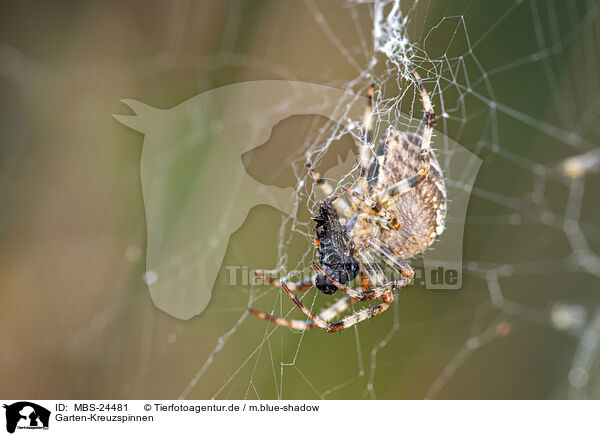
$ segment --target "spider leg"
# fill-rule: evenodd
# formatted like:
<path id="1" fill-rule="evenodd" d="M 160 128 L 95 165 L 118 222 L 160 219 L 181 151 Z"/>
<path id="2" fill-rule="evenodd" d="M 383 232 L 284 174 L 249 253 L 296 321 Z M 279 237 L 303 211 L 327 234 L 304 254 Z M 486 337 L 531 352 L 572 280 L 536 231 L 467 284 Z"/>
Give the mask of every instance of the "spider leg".
<path id="1" fill-rule="evenodd" d="M 337 322 L 327 325 L 327 331 L 333 332 L 345 329 L 369 318 L 379 315 L 389 308 L 394 298 L 392 291 L 390 290 L 382 295 L 382 303 L 372 306 L 366 308 Z"/>
<path id="2" fill-rule="evenodd" d="M 425 168 L 428 172 L 429 166 L 429 160 L 431 139 L 433 134 L 433 128 L 435 121 L 435 113 L 429 95 L 426 90 L 420 77 L 416 71 L 412 71 L 418 84 L 424 109 L 426 124 L 423 134 L 423 138 L 421 146 L 422 155 L 426 157 L 426 162 L 424 162 Z"/>
<path id="3" fill-rule="evenodd" d="M 327 197 L 331 196 L 334 192 L 334 189 L 329 182 L 322 178 L 321 174 L 314 169 L 310 163 L 306 163 L 306 167 L 310 174 L 313 179 L 317 185 Z M 351 208 L 344 199 L 337 197 L 333 202 L 340 216 L 350 216 L 352 212 Z"/>
<path id="4" fill-rule="evenodd" d="M 393 197 L 404 194 L 417 186 L 426 179 L 429 173 L 431 152 L 430 146 L 433 133 L 433 128 L 435 120 L 435 113 L 429 95 L 426 90 L 420 77 L 416 71 L 413 72 L 419 88 L 424 109 L 426 124 L 420 146 L 421 150 L 420 156 L 421 166 L 417 174 L 400 181 L 384 190 L 372 196 L 371 199 L 376 202 L 387 205 Z"/>
<path id="5" fill-rule="evenodd" d="M 298 298 L 293 295 L 285 283 L 281 283 L 282 287 L 286 292 L 292 300 L 302 311 L 314 324 L 319 327 L 327 330 L 329 326 L 327 322 L 320 318 L 312 314 L 310 310 L 305 307 L 298 299 Z"/>
<path id="6" fill-rule="evenodd" d="M 315 286 L 315 277 L 314 275 L 309 279 L 303 280 L 293 283 L 286 284 L 291 290 L 296 291 L 302 292 L 306 291 Z M 270 278 L 258 272 L 255 272 L 255 276 L 263 280 L 268 283 L 277 287 L 282 287 L 280 280 Z"/>
<path id="7" fill-rule="evenodd" d="M 368 213 L 361 213 L 357 215 L 357 219 L 359 219 L 385 230 L 394 230 L 393 226 L 390 222 L 390 220 L 367 214 Z"/>
<path id="8" fill-rule="evenodd" d="M 257 311 L 252 308 L 248 308 L 248 312 L 264 320 L 272 322 L 279 325 L 299 330 L 311 330 L 316 326 L 311 322 L 296 320 L 290 320 L 283 318 L 275 316 L 270 315 L 264 312 Z"/>
<path id="9" fill-rule="evenodd" d="M 367 97 L 367 104 L 364 111 L 363 120 L 364 139 L 359 143 L 359 147 L 360 157 L 359 155 L 360 169 L 359 184 L 363 190 L 368 190 L 369 186 L 368 182 L 370 170 L 374 163 L 373 152 L 370 146 L 369 146 L 373 138 L 374 131 L 373 112 L 373 105 L 374 83 L 369 86 Z"/>
<path id="10" fill-rule="evenodd" d="M 429 157 L 426 158 L 427 162 L 426 166 L 422 167 L 417 174 L 402 180 L 387 188 L 373 195 L 370 199 L 383 207 L 386 207 L 394 197 L 401 195 L 413 189 L 426 179 L 429 172 Z M 424 161 L 423 156 L 421 154 L 422 162 Z"/>
<path id="11" fill-rule="evenodd" d="M 308 321 L 292 320 L 288 320 L 284 318 L 274 316 L 248 308 L 250 313 L 260 318 L 283 326 L 300 330 L 313 330 L 317 326 L 310 318 Z M 352 304 L 357 301 L 349 296 L 345 296 L 328 308 L 322 311 L 318 316 L 321 319 L 326 322 L 336 317 L 340 313 L 344 311 Z"/>
<path id="12" fill-rule="evenodd" d="M 429 161 L 427 164 L 427 168 L 421 168 L 417 174 L 402 180 L 387 188 L 373 195 L 370 199 L 380 204 L 384 207 L 386 207 L 394 197 L 407 193 L 425 180 L 429 172 Z"/>
<path id="13" fill-rule="evenodd" d="M 414 271 L 408 262 L 402 258 L 394 254 L 392 250 L 385 246 L 381 246 L 372 240 L 369 240 L 369 245 L 376 251 L 380 253 L 383 261 L 404 277 L 408 278 L 410 283 L 414 275 Z"/>
<path id="14" fill-rule="evenodd" d="M 357 192 L 346 188 L 342 188 L 360 201 L 364 202 L 374 213 L 385 218 L 393 230 L 399 230 L 400 225 L 396 218 L 387 211 L 381 203 L 372 199 L 374 198 L 365 197 Z"/>
<path id="15" fill-rule="evenodd" d="M 375 158 L 371 164 L 368 171 L 367 176 L 367 185 L 370 192 L 377 187 L 379 172 L 385 161 L 385 157 L 387 150 L 387 140 L 383 138 L 380 139 L 378 147 L 375 154 Z"/>

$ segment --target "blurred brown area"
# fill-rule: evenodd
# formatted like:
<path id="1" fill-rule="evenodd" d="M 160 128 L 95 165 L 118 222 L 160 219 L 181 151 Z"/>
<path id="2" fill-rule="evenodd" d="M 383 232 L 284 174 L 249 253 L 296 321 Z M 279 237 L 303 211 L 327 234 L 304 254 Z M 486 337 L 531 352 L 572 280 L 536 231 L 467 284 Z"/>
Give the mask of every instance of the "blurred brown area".
<path id="1" fill-rule="evenodd" d="M 0 39 L 2 106 L 2 140 L 0 168 L 2 204 L 0 258 L 1 345 L 0 378 L 4 397 L 51 398 L 106 398 L 179 395 L 196 368 L 194 358 L 179 362 L 178 354 L 187 349 L 200 359 L 232 317 L 226 315 L 183 323 L 155 309 L 141 279 L 144 270 L 145 220 L 139 180 L 139 162 L 142 137 L 118 124 L 110 114 L 128 112 L 118 101 L 123 98 L 137 98 L 154 107 L 169 108 L 203 91 L 237 81 L 268 78 L 314 78 L 328 64 L 326 76 L 349 70 L 336 79 L 342 82 L 357 74 L 334 49 L 314 51 L 321 38 L 310 12 L 301 4 L 269 2 L 91 2 L 27 2 L 2 4 Z M 164 365 L 166 372 L 150 383 L 148 371 Z M 283 32 L 291 36 L 284 48 L 272 35 Z M 248 296 L 236 299 L 238 311 L 244 311 Z M 173 346 L 166 340 L 184 332 Z M 275 167 L 272 174 L 285 174 L 287 169 Z M 201 337 L 194 335 L 195 326 L 200 326 Z M 272 262 L 273 247 L 264 263 Z M 174 364 L 183 368 L 173 372 Z"/>

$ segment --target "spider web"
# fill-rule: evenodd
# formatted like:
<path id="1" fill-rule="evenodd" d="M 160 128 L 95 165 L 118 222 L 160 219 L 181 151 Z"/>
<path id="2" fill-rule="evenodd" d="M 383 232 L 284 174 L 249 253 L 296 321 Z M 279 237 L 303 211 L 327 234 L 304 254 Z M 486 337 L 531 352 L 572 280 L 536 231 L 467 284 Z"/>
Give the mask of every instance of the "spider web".
<path id="1" fill-rule="evenodd" d="M 188 355 L 177 380 L 184 380 L 180 398 L 323 398 L 599 398 L 597 353 L 600 348 L 600 313 L 597 309 L 600 270 L 598 208 L 594 207 L 600 133 L 596 120 L 600 114 L 600 83 L 598 79 L 600 24 L 596 2 L 520 1 L 499 4 L 393 1 L 319 3 L 307 0 L 301 8 L 313 19 L 315 34 L 307 44 L 328 44 L 347 65 L 349 80 L 332 75 L 335 69 L 324 67 L 320 81 L 364 96 L 371 81 L 376 89 L 374 116 L 379 136 L 388 124 L 400 131 L 420 132 L 423 127 L 420 100 L 410 75 L 414 68 L 420 73 L 436 107 L 437 125 L 432 147 L 444 153 L 444 135 L 484 160 L 471 195 L 465 229 L 463 257 L 463 282 L 461 291 L 430 291 L 419 281 L 401 291 L 388 312 L 334 336 L 321 331 L 298 332 L 256 319 L 245 312 L 247 306 L 288 318 L 305 319 L 281 290 L 259 283 L 232 283 L 227 265 L 243 265 L 242 272 L 260 269 L 291 281 L 311 274 L 314 235 L 311 218 L 322 195 L 305 173 L 304 162 L 309 161 L 339 189 L 356 181 L 356 143 L 362 136 L 359 119 L 340 124 L 316 119 L 304 123 L 297 152 L 283 157 L 280 174 L 293 174 L 299 214 L 290 218 L 259 207 L 231 241 L 212 303 L 193 328 L 202 343 L 194 345 L 193 360 Z M 296 78 L 284 62 L 278 65 L 258 56 L 245 59 L 287 80 Z M 316 313 L 336 300 L 311 290 L 302 296 L 303 303 Z M 231 9 L 224 32 L 232 32 L 240 17 Z M 286 32 L 281 26 L 273 25 L 268 37 L 276 39 Z M 262 241 L 247 235 L 260 230 Z M 446 174 L 448 186 L 458 181 Z M 418 270 L 421 259 L 410 260 Z M 222 59 L 230 56 L 225 45 Z"/>

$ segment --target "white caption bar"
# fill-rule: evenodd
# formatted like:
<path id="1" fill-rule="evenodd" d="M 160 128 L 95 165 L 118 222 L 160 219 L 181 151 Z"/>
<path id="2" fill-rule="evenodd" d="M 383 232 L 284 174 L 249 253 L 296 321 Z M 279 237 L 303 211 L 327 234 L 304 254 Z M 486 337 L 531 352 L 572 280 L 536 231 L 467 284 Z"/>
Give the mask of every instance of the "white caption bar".
<path id="1" fill-rule="evenodd" d="M 588 433 L 597 426 L 596 416 L 599 405 L 596 401 L 330 401 L 167 401 L 160 400 L 142 401 L 45 401 L 5 400 L 1 421 L 4 430 L 22 436 L 31 435 L 33 430 L 45 429 L 43 435 L 103 435 L 156 434 L 176 434 L 180 433 L 258 435 L 274 433 L 285 436 L 304 435 L 317 432 L 363 435 L 383 434 L 482 435 L 532 434 L 557 435 Z"/>

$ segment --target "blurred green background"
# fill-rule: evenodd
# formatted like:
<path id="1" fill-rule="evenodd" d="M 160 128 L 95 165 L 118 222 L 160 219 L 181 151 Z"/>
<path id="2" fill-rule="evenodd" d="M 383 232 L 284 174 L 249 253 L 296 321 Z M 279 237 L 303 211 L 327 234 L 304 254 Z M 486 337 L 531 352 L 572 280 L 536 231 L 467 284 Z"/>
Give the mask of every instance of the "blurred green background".
<path id="1" fill-rule="evenodd" d="M 146 233 L 139 167 L 143 136 L 117 123 L 110 114 L 129 112 L 118 100 L 132 97 L 156 108 L 169 108 L 215 87 L 247 80 L 292 79 L 344 88 L 367 68 L 372 55 L 373 4 L 338 1 L 180 1 L 108 1 L 2 2 L 0 35 L 0 392 L 4 398 L 97 399 L 193 398 L 378 399 L 445 398 L 600 398 L 600 366 L 595 362 L 600 344 L 599 280 L 600 220 L 598 173 L 571 180 L 560 174 L 560 163 L 566 158 L 596 149 L 600 140 L 599 20 L 597 2 L 431 1 L 399 3 L 407 15 L 409 40 L 434 60 L 449 56 L 457 70 L 440 66 L 442 101 L 437 88 L 432 96 L 437 109 L 451 114 L 437 123 L 440 131 L 484 159 L 469 206 L 464 243 L 465 274 L 462 291 L 432 292 L 417 284 L 404 290 L 389 313 L 335 336 L 318 330 L 302 335 L 243 315 L 252 295 L 257 309 L 292 308 L 276 288 L 230 285 L 227 264 L 269 269 L 277 265 L 282 214 L 266 206 L 255 207 L 231 240 L 207 311 L 188 321 L 177 320 L 155 308 L 143 280 Z M 289 163 L 299 161 L 326 120 L 305 116 L 289 118 L 276 126 L 268 142 L 243 157 L 248 173 L 265 184 L 295 187 L 296 177 Z M 290 221 L 283 239 L 291 268 L 310 250 L 310 239 L 292 230 Z M 353 147 L 351 139 L 343 137 L 319 165 L 323 172 Z M 395 68 L 382 59 L 370 72 L 396 84 Z M 306 223 L 311 214 L 301 202 L 297 221 Z M 316 305 L 326 306 L 331 300 L 320 294 Z"/>

